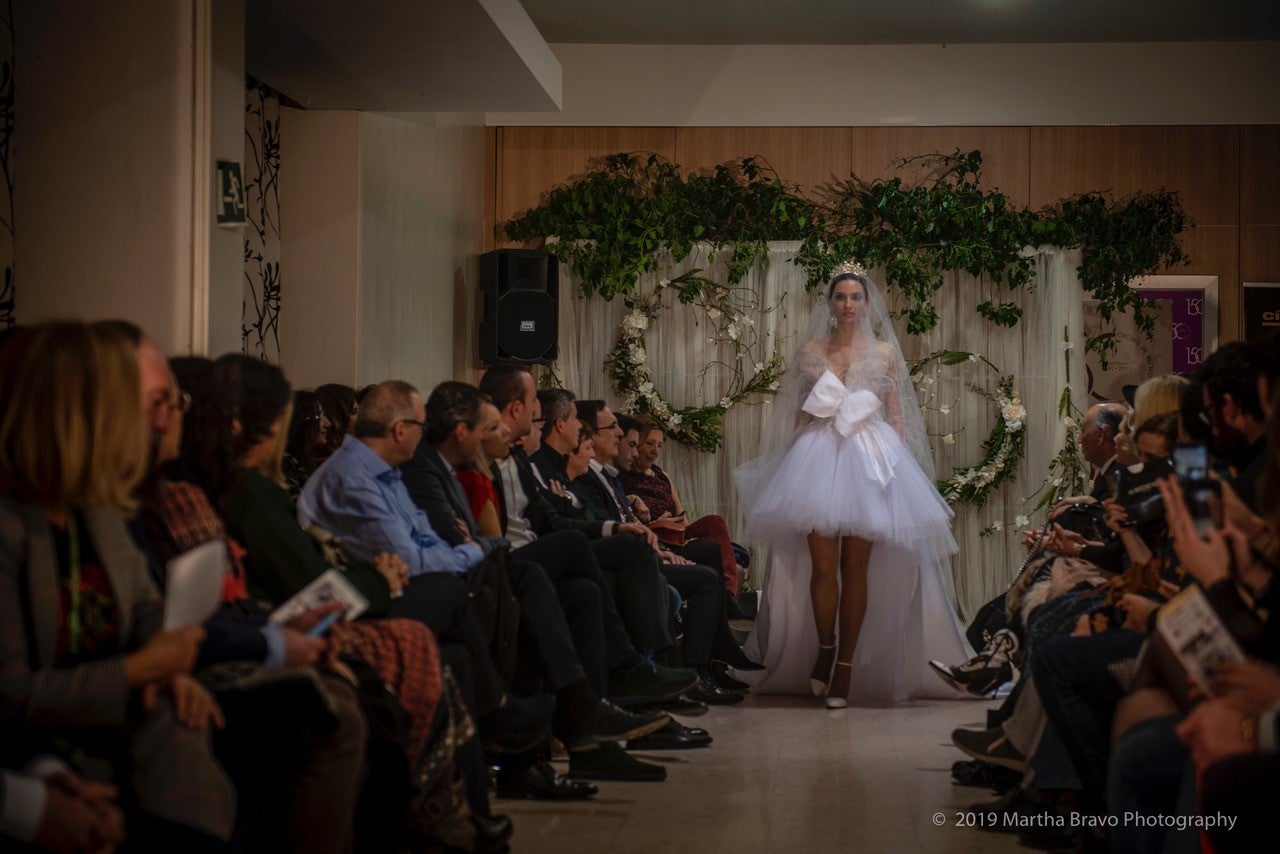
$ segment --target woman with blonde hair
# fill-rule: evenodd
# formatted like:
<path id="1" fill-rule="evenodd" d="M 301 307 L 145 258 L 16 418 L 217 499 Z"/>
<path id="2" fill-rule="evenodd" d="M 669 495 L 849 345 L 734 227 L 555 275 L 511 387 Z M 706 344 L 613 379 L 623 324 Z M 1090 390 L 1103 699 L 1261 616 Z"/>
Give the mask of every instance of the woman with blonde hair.
<path id="1" fill-rule="evenodd" d="M 198 628 L 160 630 L 161 602 L 149 578 L 145 561 L 126 531 L 125 516 L 133 510 L 131 494 L 146 470 L 146 435 L 137 403 L 142 395 L 133 347 L 121 337 L 77 323 L 53 323 L 22 331 L 9 338 L 0 357 L 0 399 L 6 403 L 0 422 L 0 713 L 35 733 L 74 745 L 81 772 L 90 777 L 116 779 L 128 792 L 130 841 L 152 850 L 223 850 L 234 825 L 234 791 L 210 752 L 208 725 L 221 725 L 221 712 L 208 694 L 188 675 L 204 632 Z M 104 836 L 97 844 L 107 848 L 120 841 Z"/>

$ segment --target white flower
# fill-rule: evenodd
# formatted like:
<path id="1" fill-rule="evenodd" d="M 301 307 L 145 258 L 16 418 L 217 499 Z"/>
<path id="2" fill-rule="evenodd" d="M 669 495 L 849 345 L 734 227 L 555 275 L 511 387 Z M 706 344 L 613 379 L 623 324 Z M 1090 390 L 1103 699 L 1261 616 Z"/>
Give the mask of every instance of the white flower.
<path id="1" fill-rule="evenodd" d="M 1017 432 L 1021 430 L 1023 426 L 1023 422 L 1019 421 L 1012 421 L 1006 420 L 1005 422 L 1006 429 L 1010 432 Z"/>
<path id="2" fill-rule="evenodd" d="M 1066 341 L 1061 344 L 1062 351 L 1068 351 L 1074 348 L 1074 342 Z"/>
<path id="3" fill-rule="evenodd" d="M 772 391 L 777 391 L 780 386 L 780 380 L 776 380 L 769 384 L 768 388 Z M 770 402 L 768 399 L 766 402 Z"/>
<path id="4" fill-rule="evenodd" d="M 951 407 L 947 404 L 944 404 L 939 407 L 939 412 L 943 415 L 949 415 L 951 411 Z"/>
<path id="5" fill-rule="evenodd" d="M 732 404 L 732 400 L 727 396 L 721 398 L 719 402 L 719 407 L 726 409 L 730 408 Z"/>
<path id="6" fill-rule="evenodd" d="M 741 317 L 741 322 L 745 328 L 753 327 L 755 325 L 755 321 L 753 319 L 743 316 L 745 317 Z"/>
<path id="7" fill-rule="evenodd" d="M 919 385 L 923 378 L 923 373 L 917 372 L 911 375 L 910 379 L 913 385 Z"/>
<path id="8" fill-rule="evenodd" d="M 1002 407 L 1001 413 L 1006 422 L 1022 421 L 1026 416 L 1026 408 L 1018 404 L 1011 403 Z"/>
<path id="9" fill-rule="evenodd" d="M 654 386 L 651 381 L 645 381 L 638 386 L 637 389 L 642 395 L 647 396 L 653 392 Z"/>
<path id="10" fill-rule="evenodd" d="M 673 413 L 669 419 L 669 423 L 671 427 L 678 427 L 682 422 L 682 416 L 677 413 Z"/>
<path id="11" fill-rule="evenodd" d="M 946 433 L 942 438 L 943 444 L 948 445 L 954 445 L 955 443 L 954 433 Z"/>
<path id="12" fill-rule="evenodd" d="M 1003 530 L 1004 524 L 1002 520 L 997 520 L 992 522 L 990 527 L 994 531 L 999 532 Z"/>
<path id="13" fill-rule="evenodd" d="M 765 363 L 758 361 L 754 365 L 754 370 L 759 373 L 765 369 Z"/>
<path id="14" fill-rule="evenodd" d="M 977 362 L 978 358 L 977 354 L 971 354 L 967 357 L 969 362 Z"/>
<path id="15" fill-rule="evenodd" d="M 1021 528 L 1028 525 L 1029 521 L 1029 517 L 1022 515 L 1017 515 L 1013 523 L 1014 527 Z"/>
<path id="16" fill-rule="evenodd" d="M 1077 423 L 1069 416 L 1065 416 L 1062 418 L 1062 422 L 1065 427 L 1070 430 L 1074 430 L 1078 429 Z"/>
<path id="17" fill-rule="evenodd" d="M 631 363 L 638 366 L 644 364 L 645 360 L 645 351 L 637 346 L 632 346 L 629 351 L 629 359 Z"/>
<path id="18" fill-rule="evenodd" d="M 718 319 L 721 315 L 721 311 L 716 308 L 712 307 L 707 309 L 707 317 L 713 320 Z"/>
<path id="19" fill-rule="evenodd" d="M 737 325 L 732 324 L 727 327 L 726 331 L 729 338 L 736 341 L 740 335 Z"/>
<path id="20" fill-rule="evenodd" d="M 624 325 L 636 331 L 642 331 L 648 328 L 648 319 L 646 315 L 638 309 L 634 309 L 624 320 Z"/>
<path id="21" fill-rule="evenodd" d="M 935 379 L 930 376 L 924 377 L 924 385 L 932 385 L 935 383 Z"/>
<path id="22" fill-rule="evenodd" d="M 670 279 L 664 278 L 659 281 L 657 287 L 659 288 L 663 288 L 671 284 Z"/>
<path id="23" fill-rule="evenodd" d="M 1062 478 L 1055 478 L 1052 482 L 1052 486 L 1056 487 L 1061 486 L 1062 482 Z"/>

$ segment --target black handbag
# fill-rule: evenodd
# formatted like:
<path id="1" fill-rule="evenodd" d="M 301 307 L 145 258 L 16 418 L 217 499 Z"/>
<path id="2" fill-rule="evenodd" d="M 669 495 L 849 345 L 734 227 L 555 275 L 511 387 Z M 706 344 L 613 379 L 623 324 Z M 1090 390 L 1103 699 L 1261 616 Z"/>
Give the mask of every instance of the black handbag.
<path id="1" fill-rule="evenodd" d="M 467 571 L 465 581 L 473 609 L 483 632 L 492 660 L 504 684 L 509 687 L 514 676 L 517 658 L 517 638 L 520 620 L 519 605 L 511 586 L 507 571 L 508 546 L 499 546 L 489 552 L 482 561 Z"/>

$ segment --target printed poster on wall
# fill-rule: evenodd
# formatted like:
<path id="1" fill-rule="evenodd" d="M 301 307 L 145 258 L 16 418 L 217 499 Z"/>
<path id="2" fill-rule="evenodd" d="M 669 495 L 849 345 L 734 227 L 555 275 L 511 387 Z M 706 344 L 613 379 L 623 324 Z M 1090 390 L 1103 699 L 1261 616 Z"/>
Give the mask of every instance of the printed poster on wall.
<path id="1" fill-rule="evenodd" d="M 1280 333 L 1280 283 L 1258 283 L 1244 282 L 1243 286 L 1244 290 L 1244 340 L 1251 343 Z"/>
<path id="2" fill-rule="evenodd" d="M 1130 315 L 1113 315 L 1110 321 L 1105 321 L 1098 312 L 1098 300 L 1084 300 L 1083 332 L 1087 340 L 1100 336 L 1111 339 L 1115 345 L 1108 356 L 1108 364 L 1104 370 L 1096 353 L 1088 350 L 1085 357 L 1089 403 L 1122 401 L 1124 385 L 1138 385 L 1151 377 L 1174 372 L 1173 307 L 1170 299 L 1156 299 L 1149 311 L 1156 321 L 1151 336 L 1139 330 Z"/>

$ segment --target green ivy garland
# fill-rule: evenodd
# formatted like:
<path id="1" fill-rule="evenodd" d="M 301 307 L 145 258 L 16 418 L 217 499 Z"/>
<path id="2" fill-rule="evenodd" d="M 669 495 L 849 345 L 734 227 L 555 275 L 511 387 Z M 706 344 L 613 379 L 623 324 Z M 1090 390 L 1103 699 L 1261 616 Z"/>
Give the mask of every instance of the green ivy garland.
<path id="1" fill-rule="evenodd" d="M 962 269 L 975 276 L 988 275 L 997 288 L 976 310 L 988 320 L 1007 327 L 1017 324 L 1021 312 L 1007 293 L 1033 284 L 1034 258 L 1025 248 L 1049 245 L 1083 250 L 1078 278 L 1105 318 L 1131 310 L 1140 329 L 1151 330 L 1154 322 L 1142 297 L 1127 285 L 1131 279 L 1186 261 L 1177 236 L 1190 225 L 1177 194 L 1163 189 L 1117 201 L 1090 192 L 1033 212 L 980 185 L 981 152 L 947 154 L 927 155 L 900 162 L 917 164 L 923 175 L 911 184 L 898 177 L 867 182 L 855 176 L 823 185 L 809 198 L 756 157 L 721 165 L 705 173 L 685 175 L 677 165 L 655 154 L 622 153 L 605 156 L 584 176 L 553 189 L 538 206 L 503 224 L 505 235 L 516 242 L 559 237 L 549 248 L 581 278 L 583 294 L 611 298 L 632 293 L 641 274 L 657 271 L 662 252 L 681 262 L 698 241 L 707 242 L 728 261 L 728 285 L 738 284 L 747 271 L 765 259 L 770 240 L 798 240 L 802 246 L 795 260 L 806 272 L 810 291 L 823 286 L 835 265 L 850 258 L 885 270 L 886 285 L 913 333 L 929 331 L 939 320 L 931 301 L 949 270 Z M 1106 341 L 1088 342 L 1105 355 Z"/>

